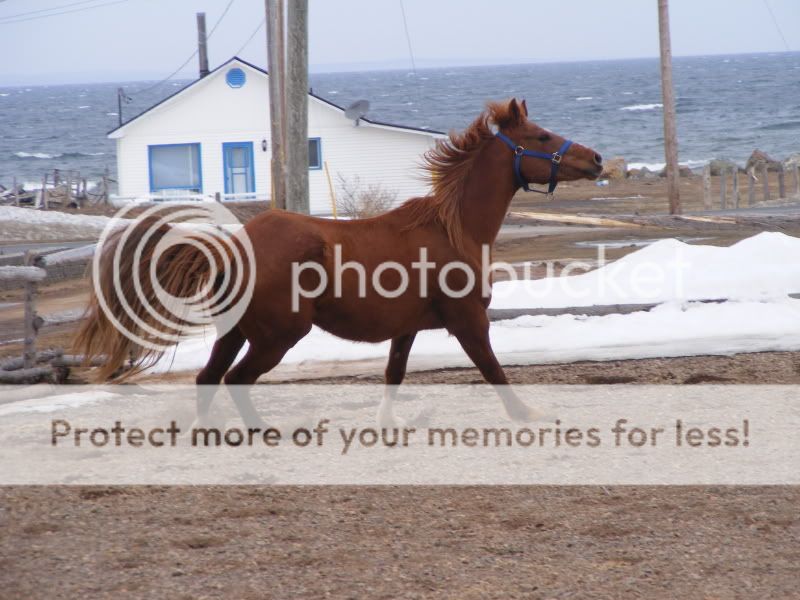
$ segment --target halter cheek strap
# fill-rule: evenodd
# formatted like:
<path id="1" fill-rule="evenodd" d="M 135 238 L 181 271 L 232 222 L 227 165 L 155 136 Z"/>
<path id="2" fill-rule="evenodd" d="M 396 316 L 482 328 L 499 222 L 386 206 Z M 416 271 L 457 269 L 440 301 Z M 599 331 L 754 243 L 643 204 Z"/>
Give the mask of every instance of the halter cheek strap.
<path id="1" fill-rule="evenodd" d="M 558 184 L 557 176 L 562 159 L 573 143 L 571 140 L 565 140 L 559 151 L 551 154 L 527 149 L 514 143 L 509 137 L 500 132 L 495 135 L 514 151 L 514 172 L 517 183 L 524 191 L 546 194 L 553 194 Z M 551 170 L 549 183 L 547 192 L 529 188 L 529 183 L 522 177 L 521 168 L 521 161 L 523 156 L 545 159 L 551 161 Z"/>

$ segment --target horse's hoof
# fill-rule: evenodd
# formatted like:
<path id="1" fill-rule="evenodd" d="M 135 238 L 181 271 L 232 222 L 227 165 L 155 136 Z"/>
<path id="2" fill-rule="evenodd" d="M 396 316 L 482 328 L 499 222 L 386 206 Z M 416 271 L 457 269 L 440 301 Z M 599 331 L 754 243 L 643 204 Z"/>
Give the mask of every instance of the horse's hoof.
<path id="1" fill-rule="evenodd" d="M 431 424 L 431 419 L 435 413 L 435 409 L 432 407 L 425 407 L 414 418 L 407 423 L 407 426 L 423 428 L 421 427 L 427 427 Z"/>
<path id="2" fill-rule="evenodd" d="M 516 422 L 522 423 L 541 422 L 553 422 L 555 419 L 538 410 L 522 404 L 514 407 L 506 407 L 507 414 L 510 419 Z"/>

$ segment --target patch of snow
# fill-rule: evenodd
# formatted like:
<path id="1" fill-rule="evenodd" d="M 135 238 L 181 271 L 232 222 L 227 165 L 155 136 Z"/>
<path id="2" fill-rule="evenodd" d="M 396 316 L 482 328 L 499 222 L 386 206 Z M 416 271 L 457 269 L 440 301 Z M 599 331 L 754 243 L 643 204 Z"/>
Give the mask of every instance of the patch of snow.
<path id="1" fill-rule="evenodd" d="M 72 214 L 56 211 L 43 211 L 26 208 L 10 206 L 0 206 L 0 221 L 10 220 L 19 223 L 25 223 L 35 225 L 74 225 L 95 227 L 101 230 L 113 219 L 104 216 L 90 215 Z"/>
<path id="2" fill-rule="evenodd" d="M 661 240 L 594 271 L 574 276 L 529 280 L 496 282 L 493 287 L 491 308 L 554 308 L 614 304 L 630 304 L 709 299 L 756 300 L 777 299 L 800 291 L 800 239 L 783 234 L 764 232 L 728 247 L 686 244 L 674 239 Z"/>
<path id="3" fill-rule="evenodd" d="M 490 330 L 493 347 L 505 364 L 523 364 L 677 356 L 800 349 L 800 301 L 787 298 L 787 294 L 800 291 L 800 239 L 777 233 L 762 233 L 728 247 L 692 246 L 673 239 L 661 240 L 597 270 L 580 275 L 531 281 L 499 282 L 494 285 L 492 308 L 559 307 L 625 303 L 663 303 L 649 312 L 591 317 L 575 315 L 525 317 L 493 323 Z M 386 358 L 390 342 L 377 344 L 355 343 L 340 339 L 316 327 L 288 352 L 282 363 L 289 364 L 322 361 L 347 361 Z M 456 340 L 442 330 L 419 332 L 412 351 L 412 358 L 435 358 L 438 367 L 461 366 L 470 364 Z M 205 336 L 183 341 L 173 353 L 168 353 L 153 367 L 152 372 L 198 370 L 204 366 L 215 338 L 212 331 Z M 733 301 L 721 304 L 690 303 L 690 299 L 726 298 Z M 660 268 L 663 278 L 652 276 Z"/>
<path id="4" fill-rule="evenodd" d="M 15 402 L 0 407 L 0 417 L 23 413 L 47 413 L 111 400 L 120 397 L 117 393 L 98 391 L 49 395 L 44 398 L 37 398 Z"/>
<path id="5" fill-rule="evenodd" d="M 493 348 L 503 364 L 543 364 L 587 360 L 602 361 L 640 358 L 730 354 L 744 352 L 800 350 L 800 301 L 787 299 L 768 303 L 751 302 L 715 304 L 669 302 L 648 312 L 592 317 L 565 315 L 555 317 L 529 316 L 493 323 L 490 332 Z M 374 344 L 348 342 L 314 327 L 311 332 L 286 354 L 282 364 L 386 359 L 390 348 L 390 342 Z M 471 363 L 455 339 L 442 330 L 419 332 L 411 353 L 412 362 L 421 359 L 435 359 L 439 368 L 467 366 Z M 167 353 L 150 371 L 155 373 L 171 371 L 198 370 L 205 366 L 214 340 L 213 334 L 182 342 L 173 353 Z M 247 349 L 246 344 L 237 360 L 242 358 Z"/>

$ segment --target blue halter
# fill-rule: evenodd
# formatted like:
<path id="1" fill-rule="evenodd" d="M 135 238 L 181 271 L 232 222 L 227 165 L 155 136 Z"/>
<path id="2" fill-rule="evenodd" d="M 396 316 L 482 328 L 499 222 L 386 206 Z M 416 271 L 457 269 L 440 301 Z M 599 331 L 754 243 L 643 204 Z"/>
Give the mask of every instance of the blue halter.
<path id="1" fill-rule="evenodd" d="M 517 184 L 525 191 L 552 195 L 558 184 L 557 177 L 561 162 L 563 157 L 574 142 L 566 139 L 559 151 L 549 154 L 542 152 L 530 150 L 516 144 L 507 136 L 500 132 L 495 135 L 513 150 L 514 154 L 514 171 Z M 530 188 L 528 183 L 522 176 L 520 168 L 521 164 L 521 160 L 523 156 L 527 156 L 544 159 L 551 161 L 551 171 L 548 189 L 547 192 Z"/>

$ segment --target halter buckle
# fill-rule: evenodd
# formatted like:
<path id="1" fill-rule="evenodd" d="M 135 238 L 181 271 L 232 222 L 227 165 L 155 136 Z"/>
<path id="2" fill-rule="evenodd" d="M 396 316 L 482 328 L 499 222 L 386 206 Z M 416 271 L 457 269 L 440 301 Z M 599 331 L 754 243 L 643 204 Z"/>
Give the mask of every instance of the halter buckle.
<path id="1" fill-rule="evenodd" d="M 552 162 L 557 165 L 560 165 L 562 161 L 563 156 L 557 152 L 554 152 L 552 156 Z"/>
<path id="2" fill-rule="evenodd" d="M 525 152 L 525 148 L 521 146 L 516 146 L 516 147 L 514 150 L 515 155 L 520 156 Z"/>

